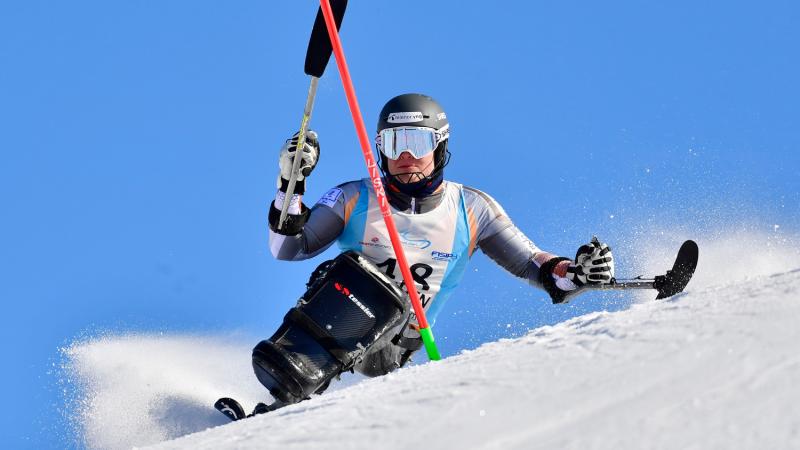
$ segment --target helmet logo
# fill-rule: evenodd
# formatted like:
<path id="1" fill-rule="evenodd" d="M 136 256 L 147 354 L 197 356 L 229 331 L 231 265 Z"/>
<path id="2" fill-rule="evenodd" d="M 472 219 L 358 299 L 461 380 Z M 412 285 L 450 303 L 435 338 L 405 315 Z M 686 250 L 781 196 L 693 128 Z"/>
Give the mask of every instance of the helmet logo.
<path id="1" fill-rule="evenodd" d="M 437 120 L 443 120 L 447 118 L 445 113 L 443 112 L 437 114 Z"/>
<path id="2" fill-rule="evenodd" d="M 397 113 L 390 113 L 387 121 L 390 123 L 409 123 L 420 122 L 424 120 L 424 116 L 422 112 L 399 112 Z"/>

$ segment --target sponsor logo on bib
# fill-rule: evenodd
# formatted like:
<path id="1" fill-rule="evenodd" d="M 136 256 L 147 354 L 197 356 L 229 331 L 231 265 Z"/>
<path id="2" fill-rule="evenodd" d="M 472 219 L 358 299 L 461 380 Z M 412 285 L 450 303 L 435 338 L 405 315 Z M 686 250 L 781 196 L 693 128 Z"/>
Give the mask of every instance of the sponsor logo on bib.
<path id="1" fill-rule="evenodd" d="M 449 261 L 447 262 L 454 260 L 458 258 L 458 254 L 454 253 L 448 253 L 436 251 L 431 251 L 431 255 L 434 260 L 443 261 Z"/>
<path id="2" fill-rule="evenodd" d="M 368 241 L 367 242 L 366 240 L 358 242 L 363 246 L 381 248 L 387 249 L 391 247 L 390 246 L 385 244 L 382 244 L 379 237 L 375 236 Z"/>
<path id="3" fill-rule="evenodd" d="M 409 246 L 420 249 L 426 249 L 432 245 L 431 241 L 424 238 L 420 236 L 416 236 L 412 235 L 409 231 L 403 231 L 399 233 L 400 237 L 402 243 Z"/>

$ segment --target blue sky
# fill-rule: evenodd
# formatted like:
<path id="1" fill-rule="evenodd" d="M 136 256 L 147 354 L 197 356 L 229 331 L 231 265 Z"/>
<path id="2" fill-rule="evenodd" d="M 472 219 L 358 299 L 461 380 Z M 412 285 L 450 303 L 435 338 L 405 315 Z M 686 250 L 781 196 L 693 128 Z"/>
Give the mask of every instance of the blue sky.
<path id="1" fill-rule="evenodd" d="M 268 337 L 302 290 L 307 275 L 320 260 L 296 263 L 275 262 L 267 247 L 266 211 L 273 195 L 279 146 L 299 125 L 308 82 L 301 66 L 317 2 L 174 2 L 5 2 L 0 5 L 0 180 L 3 207 L 0 225 L 0 296 L 3 311 L 1 383 L 6 404 L 0 425 L 0 439 L 17 448 L 63 446 L 49 412 L 59 405 L 57 377 L 51 367 L 59 361 L 58 347 L 98 331 L 209 332 L 241 331 Z M 791 232 L 800 229 L 800 170 L 798 116 L 800 67 L 796 56 L 800 11 L 793 2 L 499 2 L 351 2 L 341 34 L 368 130 L 373 131 L 377 112 L 387 99 L 402 92 L 426 92 L 443 103 L 451 123 L 452 160 L 446 177 L 484 190 L 500 201 L 517 224 L 541 247 L 569 256 L 594 233 L 622 251 L 635 239 L 658 239 L 663 229 L 712 233 L 739 224 Z M 588 295 L 564 307 L 549 306 L 544 295 L 507 276 L 480 253 L 434 329 L 444 355 L 592 310 L 623 307 L 625 297 Z M 309 181 L 308 204 L 330 187 L 366 174 L 337 71 L 331 63 L 320 84 L 311 126 L 321 134 L 321 162 Z M 632 256 L 618 250 L 618 275 L 635 276 L 625 264 Z"/>

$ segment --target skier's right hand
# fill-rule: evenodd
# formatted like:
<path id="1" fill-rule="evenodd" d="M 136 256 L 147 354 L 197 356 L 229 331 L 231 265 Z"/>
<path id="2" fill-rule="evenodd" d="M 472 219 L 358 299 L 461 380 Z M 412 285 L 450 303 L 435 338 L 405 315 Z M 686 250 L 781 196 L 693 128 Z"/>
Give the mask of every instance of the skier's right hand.
<path id="1" fill-rule="evenodd" d="M 305 179 L 314 169 L 319 159 L 320 149 L 317 133 L 311 130 L 307 130 L 304 144 L 302 152 L 302 160 L 300 164 L 300 169 L 296 178 L 295 193 L 300 194 L 304 194 L 305 184 Z M 288 186 L 291 175 L 300 132 L 296 132 L 293 136 L 285 142 L 280 151 L 279 162 L 280 172 L 277 181 L 277 187 L 284 192 L 288 191 Z"/>
<path id="2" fill-rule="evenodd" d="M 614 277 L 614 262 L 613 255 L 610 248 L 604 243 L 600 243 L 595 237 L 590 243 L 582 246 L 578 250 L 574 262 L 572 262 L 567 270 L 566 278 L 573 282 L 576 286 L 581 286 L 585 284 L 610 284 Z"/>

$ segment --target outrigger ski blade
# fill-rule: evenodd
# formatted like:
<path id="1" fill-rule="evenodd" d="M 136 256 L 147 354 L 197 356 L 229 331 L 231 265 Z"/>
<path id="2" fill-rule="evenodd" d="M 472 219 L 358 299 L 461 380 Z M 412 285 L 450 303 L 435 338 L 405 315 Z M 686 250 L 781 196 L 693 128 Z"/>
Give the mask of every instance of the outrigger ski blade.
<path id="1" fill-rule="evenodd" d="M 663 299 L 674 295 L 683 291 L 692 277 L 698 263 L 699 251 L 697 244 L 691 240 L 687 240 L 681 246 L 672 269 L 662 276 L 656 276 L 654 281 L 653 286 L 658 292 L 656 299 Z"/>

